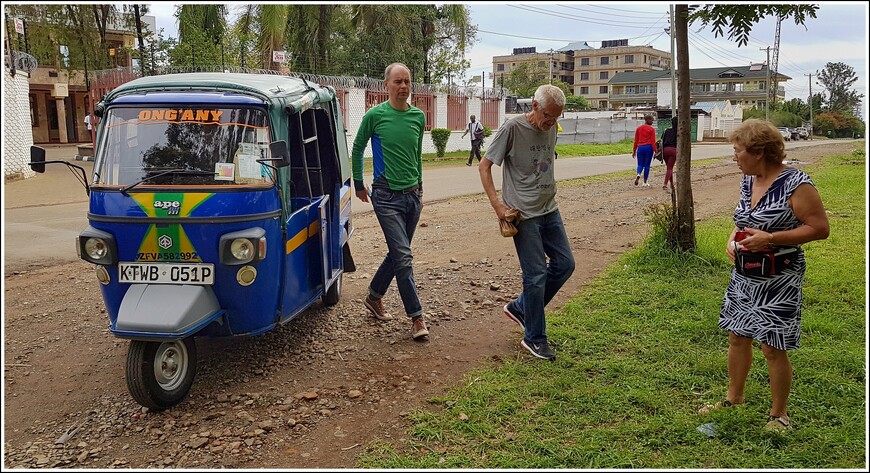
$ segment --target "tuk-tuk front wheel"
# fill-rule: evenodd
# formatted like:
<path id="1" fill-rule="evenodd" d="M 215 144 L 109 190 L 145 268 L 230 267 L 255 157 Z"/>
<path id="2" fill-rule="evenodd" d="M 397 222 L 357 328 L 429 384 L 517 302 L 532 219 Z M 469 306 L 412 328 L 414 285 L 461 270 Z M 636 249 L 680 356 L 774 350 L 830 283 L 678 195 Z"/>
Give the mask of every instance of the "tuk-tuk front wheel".
<path id="1" fill-rule="evenodd" d="M 127 356 L 126 377 L 129 392 L 138 403 L 153 410 L 163 410 L 178 404 L 188 393 L 195 377 L 197 361 L 196 349 L 192 336 L 181 340 L 166 342 L 131 341 Z"/>
<path id="2" fill-rule="evenodd" d="M 336 305 L 339 301 L 341 294 L 343 274 L 343 271 L 330 287 L 324 295 L 323 293 L 322 300 L 325 306 L 332 306 Z"/>

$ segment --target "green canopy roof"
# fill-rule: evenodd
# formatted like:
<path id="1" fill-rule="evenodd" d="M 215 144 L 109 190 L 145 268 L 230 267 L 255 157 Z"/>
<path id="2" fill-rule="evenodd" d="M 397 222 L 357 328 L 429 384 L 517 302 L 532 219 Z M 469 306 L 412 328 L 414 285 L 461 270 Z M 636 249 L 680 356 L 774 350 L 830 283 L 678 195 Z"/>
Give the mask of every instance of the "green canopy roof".
<path id="1" fill-rule="evenodd" d="M 283 75 L 239 73 L 203 72 L 201 73 L 189 73 L 158 75 L 139 78 L 118 86 L 106 95 L 105 100 L 110 101 L 115 98 L 128 94 L 152 91 L 196 91 L 223 91 L 252 94 L 260 97 L 274 104 L 294 107 L 298 113 L 314 104 L 330 102 L 334 97 L 334 90 L 328 86 L 324 86 L 298 78 Z"/>

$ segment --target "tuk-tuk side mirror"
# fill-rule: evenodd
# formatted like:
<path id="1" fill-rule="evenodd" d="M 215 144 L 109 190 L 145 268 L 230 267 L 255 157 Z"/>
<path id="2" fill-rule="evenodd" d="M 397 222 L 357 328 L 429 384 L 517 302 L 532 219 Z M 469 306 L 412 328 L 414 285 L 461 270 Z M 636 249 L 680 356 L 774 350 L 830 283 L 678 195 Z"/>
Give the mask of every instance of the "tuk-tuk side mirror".
<path id="1" fill-rule="evenodd" d="M 285 167 L 290 165 L 290 158 L 287 143 L 283 140 L 270 142 L 269 146 L 271 157 L 271 159 L 274 163 L 276 167 Z"/>
<path id="2" fill-rule="evenodd" d="M 30 162 L 29 164 L 32 170 L 38 173 L 45 173 L 45 159 L 46 153 L 45 149 L 37 146 L 30 146 Z"/>
<path id="3" fill-rule="evenodd" d="M 105 110 L 105 103 L 103 102 L 99 102 L 94 108 L 94 115 L 101 118 L 104 114 Z"/>

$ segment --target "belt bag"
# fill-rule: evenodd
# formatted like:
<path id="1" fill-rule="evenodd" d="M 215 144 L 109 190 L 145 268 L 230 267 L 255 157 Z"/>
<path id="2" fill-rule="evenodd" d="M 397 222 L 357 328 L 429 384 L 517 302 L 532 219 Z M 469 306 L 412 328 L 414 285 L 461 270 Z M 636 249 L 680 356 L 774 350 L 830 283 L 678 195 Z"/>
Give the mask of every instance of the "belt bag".
<path id="1" fill-rule="evenodd" d="M 772 277 L 781 274 L 783 271 L 792 267 L 798 255 L 799 247 L 775 247 L 754 252 L 746 250 L 738 251 L 735 258 L 735 266 L 738 273 L 745 276 L 764 277 Z"/>

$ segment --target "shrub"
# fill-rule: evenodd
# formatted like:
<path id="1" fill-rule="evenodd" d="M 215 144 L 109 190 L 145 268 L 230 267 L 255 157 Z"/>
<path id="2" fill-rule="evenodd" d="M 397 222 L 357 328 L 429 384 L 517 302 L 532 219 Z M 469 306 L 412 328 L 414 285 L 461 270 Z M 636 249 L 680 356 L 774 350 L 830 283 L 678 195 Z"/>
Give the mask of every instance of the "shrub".
<path id="1" fill-rule="evenodd" d="M 433 128 L 430 133 L 431 134 L 431 138 L 436 148 L 438 157 L 444 157 L 447 143 L 450 137 L 451 133 L 450 129 L 440 128 Z"/>
<path id="2" fill-rule="evenodd" d="M 649 206 L 644 209 L 644 214 L 648 223 L 652 225 L 652 235 L 654 240 L 663 241 L 666 247 L 672 250 L 678 248 L 677 218 L 674 206 L 666 203 L 657 203 Z"/>

